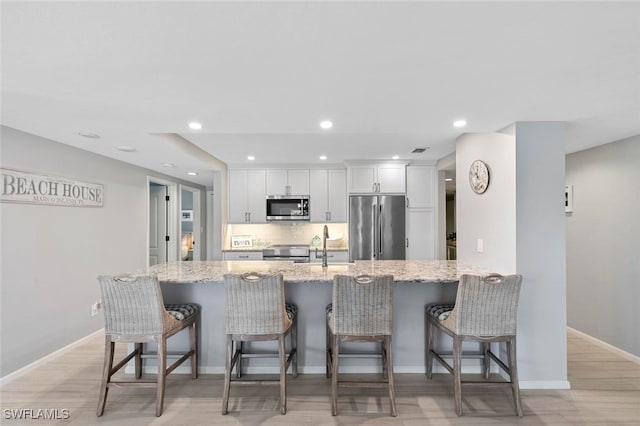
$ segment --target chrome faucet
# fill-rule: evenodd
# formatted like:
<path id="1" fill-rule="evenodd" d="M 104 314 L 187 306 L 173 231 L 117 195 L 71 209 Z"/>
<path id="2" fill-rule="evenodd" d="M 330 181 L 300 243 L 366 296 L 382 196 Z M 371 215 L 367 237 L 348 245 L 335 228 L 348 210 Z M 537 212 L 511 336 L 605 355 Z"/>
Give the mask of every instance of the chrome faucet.
<path id="1" fill-rule="evenodd" d="M 315 254 L 316 258 L 322 258 L 322 267 L 327 267 L 328 265 L 328 257 L 326 247 L 326 242 L 328 237 L 329 239 L 329 235 L 328 226 L 324 224 L 323 233 L 323 245 L 322 252 L 321 256 L 318 256 L 318 250 L 316 247 Z"/>

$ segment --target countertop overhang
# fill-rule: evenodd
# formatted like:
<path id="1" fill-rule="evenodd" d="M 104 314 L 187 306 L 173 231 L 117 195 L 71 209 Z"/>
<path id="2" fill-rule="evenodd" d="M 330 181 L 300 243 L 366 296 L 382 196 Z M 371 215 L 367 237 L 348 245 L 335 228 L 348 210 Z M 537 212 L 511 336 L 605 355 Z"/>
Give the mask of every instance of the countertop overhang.
<path id="1" fill-rule="evenodd" d="M 136 272 L 136 274 L 155 274 L 161 283 L 170 284 L 203 283 L 223 283 L 224 274 L 254 272 L 268 274 L 282 273 L 285 281 L 291 283 L 331 282 L 335 274 L 356 275 L 367 274 L 372 275 L 393 274 L 395 282 L 424 283 L 457 283 L 462 274 L 485 274 L 490 271 L 454 260 L 391 260 L 369 261 L 356 261 L 350 264 L 330 264 L 324 269 L 321 264 L 307 263 L 295 263 L 288 261 L 190 261 L 170 262 L 151 266 Z"/>

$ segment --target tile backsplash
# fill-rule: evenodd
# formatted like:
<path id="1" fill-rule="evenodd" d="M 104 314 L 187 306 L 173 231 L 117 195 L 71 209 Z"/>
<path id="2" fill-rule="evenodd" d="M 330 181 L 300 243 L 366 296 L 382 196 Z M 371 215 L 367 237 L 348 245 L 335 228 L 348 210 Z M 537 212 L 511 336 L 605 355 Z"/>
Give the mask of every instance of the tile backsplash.
<path id="1" fill-rule="evenodd" d="M 229 224 L 227 231 L 227 240 L 225 246 L 225 250 L 230 247 L 231 236 L 238 235 L 251 235 L 253 242 L 253 247 L 260 248 L 272 244 L 296 244 L 311 245 L 311 242 L 315 235 L 322 237 L 322 233 L 324 224 L 318 223 L 307 223 L 284 222 L 280 223 L 260 224 Z M 344 238 L 344 247 L 348 246 L 347 223 L 327 223 L 330 238 Z"/>

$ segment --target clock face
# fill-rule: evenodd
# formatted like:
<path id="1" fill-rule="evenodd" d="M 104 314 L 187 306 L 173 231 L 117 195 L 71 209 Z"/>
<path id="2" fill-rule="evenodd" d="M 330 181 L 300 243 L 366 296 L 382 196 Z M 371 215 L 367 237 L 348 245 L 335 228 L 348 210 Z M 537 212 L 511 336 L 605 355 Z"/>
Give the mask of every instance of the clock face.
<path id="1" fill-rule="evenodd" d="M 485 192 L 488 188 L 490 179 L 490 173 L 487 164 L 480 160 L 476 160 L 470 165 L 469 176 L 469 181 L 470 185 L 474 192 L 481 194 Z"/>

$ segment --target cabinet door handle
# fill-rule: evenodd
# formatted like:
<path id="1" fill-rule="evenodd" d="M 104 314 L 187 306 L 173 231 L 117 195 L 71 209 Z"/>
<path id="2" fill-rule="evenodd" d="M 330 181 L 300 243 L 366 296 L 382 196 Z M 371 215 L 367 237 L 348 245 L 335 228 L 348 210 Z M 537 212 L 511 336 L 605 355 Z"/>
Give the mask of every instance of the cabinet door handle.
<path id="1" fill-rule="evenodd" d="M 248 216 L 247 222 L 250 222 L 251 221 L 250 214 L 252 213 L 248 212 L 247 213 L 247 218 Z"/>
<path id="2" fill-rule="evenodd" d="M 409 245 L 409 241 L 407 237 L 406 239 L 406 246 L 408 249 Z"/>
<path id="3" fill-rule="evenodd" d="M 332 220 L 331 216 L 331 212 L 329 210 L 328 214 L 329 220 L 330 222 Z"/>
<path id="4" fill-rule="evenodd" d="M 407 196 L 406 201 L 406 207 L 409 208 L 409 199 Z"/>
<path id="5" fill-rule="evenodd" d="M 243 258 L 246 259 L 250 257 L 247 255 L 239 255 L 239 258 Z"/>

